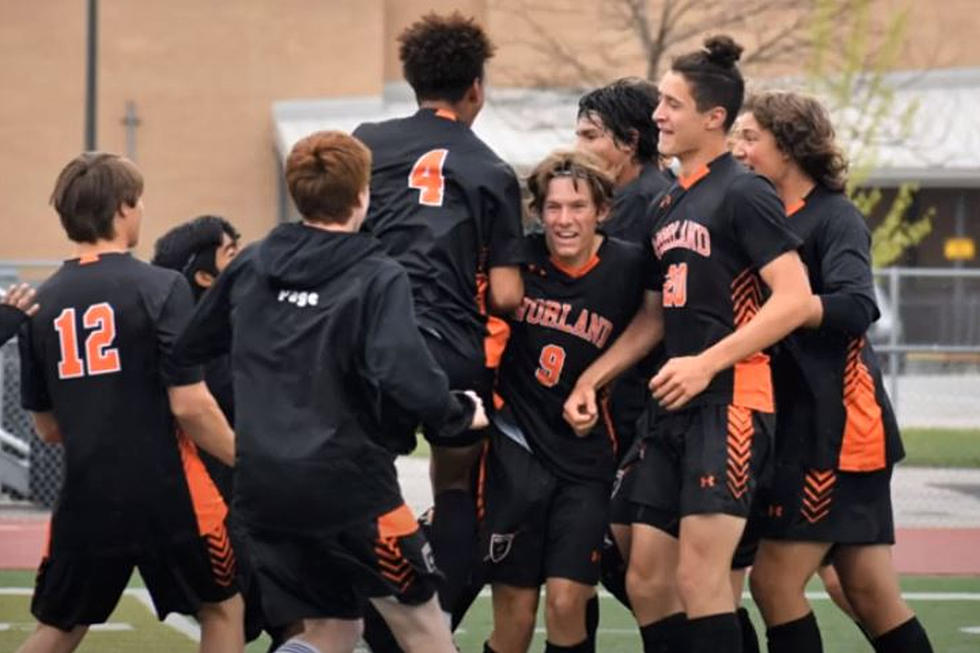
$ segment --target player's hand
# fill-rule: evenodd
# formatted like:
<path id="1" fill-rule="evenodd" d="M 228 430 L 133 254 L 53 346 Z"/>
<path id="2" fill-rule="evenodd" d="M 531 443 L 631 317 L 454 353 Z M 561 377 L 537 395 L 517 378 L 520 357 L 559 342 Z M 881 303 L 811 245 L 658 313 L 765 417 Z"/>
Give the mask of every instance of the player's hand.
<path id="1" fill-rule="evenodd" d="M 576 385 L 564 404 L 563 416 L 578 436 L 583 437 L 591 432 L 598 419 L 598 412 L 595 387 L 588 385 Z"/>
<path id="2" fill-rule="evenodd" d="M 671 410 L 678 410 L 703 391 L 708 385 L 714 376 L 714 372 L 705 361 L 698 356 L 687 356 L 670 359 L 650 381 L 649 388 L 653 396 L 664 409 Z"/>
<path id="3" fill-rule="evenodd" d="M 470 398 L 475 403 L 475 409 L 470 427 L 470 430 L 479 430 L 489 427 L 489 422 L 482 399 L 478 396 L 476 392 L 468 389 L 464 394 Z"/>
<path id="4" fill-rule="evenodd" d="M 39 309 L 39 305 L 33 301 L 36 293 L 32 287 L 25 283 L 11 285 L 0 300 L 1 303 L 15 307 L 30 316 L 36 315 Z"/>

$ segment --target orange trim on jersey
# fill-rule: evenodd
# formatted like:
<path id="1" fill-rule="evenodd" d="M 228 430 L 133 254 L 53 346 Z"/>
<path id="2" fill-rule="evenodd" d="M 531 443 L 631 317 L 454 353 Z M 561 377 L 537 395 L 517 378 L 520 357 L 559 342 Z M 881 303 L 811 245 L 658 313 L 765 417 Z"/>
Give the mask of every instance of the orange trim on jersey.
<path id="1" fill-rule="evenodd" d="M 797 201 L 785 206 L 785 211 L 788 218 L 803 209 L 805 205 L 805 200 L 801 198 L 797 200 Z"/>
<path id="2" fill-rule="evenodd" d="M 599 403 L 600 408 L 603 419 L 612 448 L 614 456 L 618 455 L 619 444 L 618 439 L 611 414 L 610 405 L 610 396 L 606 393 L 602 398 Z"/>
<path id="3" fill-rule="evenodd" d="M 589 261 L 577 268 L 572 268 L 565 265 L 553 257 L 550 258 L 552 265 L 561 272 L 574 279 L 581 278 L 587 274 L 599 264 L 600 260 L 598 254 L 593 254 Z"/>
<path id="4" fill-rule="evenodd" d="M 404 502 L 401 506 L 377 518 L 377 526 L 380 539 L 396 538 L 412 534 L 419 529 L 418 523 L 409 507 Z"/>
<path id="5" fill-rule="evenodd" d="M 510 336 L 510 327 L 506 321 L 496 316 L 488 315 L 487 320 L 487 335 L 484 340 L 484 348 L 486 367 L 496 369 L 499 365 L 501 360 Z"/>
<path id="6" fill-rule="evenodd" d="M 842 443 L 838 464 L 840 470 L 850 472 L 868 472 L 883 469 L 886 465 L 886 440 L 881 408 L 877 400 L 874 381 L 861 355 L 865 342 L 864 337 L 853 339 L 849 347 L 844 373 L 843 400 L 846 412 L 846 418 Z"/>
<path id="7" fill-rule="evenodd" d="M 435 115 L 442 118 L 454 121 L 458 121 L 458 115 L 453 111 L 449 109 L 443 108 L 439 108 L 435 110 Z"/>
<path id="8" fill-rule="evenodd" d="M 476 495 L 476 508 L 478 520 L 482 522 L 485 516 L 486 506 L 486 473 L 487 461 L 489 453 L 489 439 L 484 442 L 479 462 Z"/>
<path id="9" fill-rule="evenodd" d="M 678 176 L 678 184 L 685 190 L 688 190 L 692 187 L 699 181 L 705 177 L 710 173 L 710 169 L 706 164 L 702 164 L 702 166 L 687 176 Z"/>
<path id="10" fill-rule="evenodd" d="M 750 465 L 754 432 L 753 413 L 751 409 L 735 405 L 729 405 L 727 413 L 727 456 L 726 467 L 727 487 L 735 499 L 740 499 L 747 491 L 750 478 Z M 709 482 L 703 486 L 709 486 L 714 483 Z"/>
<path id="11" fill-rule="evenodd" d="M 100 258 L 99 254 L 90 254 L 79 257 L 78 262 L 79 265 L 89 265 L 98 262 Z"/>
<path id="12" fill-rule="evenodd" d="M 227 513 L 227 508 L 198 454 L 196 446 L 179 428 L 176 435 L 180 455 L 194 513 L 197 521 L 199 534 L 204 535 L 214 535 L 224 529 L 224 524 Z"/>
<path id="13" fill-rule="evenodd" d="M 822 520 L 829 514 L 832 502 L 834 486 L 836 482 L 836 476 L 834 470 L 809 470 L 805 475 L 801 510 L 801 514 L 809 523 L 814 524 Z"/>
<path id="14" fill-rule="evenodd" d="M 503 409 L 505 405 L 505 401 L 501 395 L 499 395 L 495 390 L 492 395 L 494 409 L 498 411 Z"/>
<path id="15" fill-rule="evenodd" d="M 735 364 L 733 376 L 733 392 L 732 403 L 737 406 L 769 413 L 774 412 L 774 399 L 769 356 L 762 352 L 758 352 Z M 758 276 L 753 270 L 749 269 L 738 275 L 731 284 L 733 312 L 733 320 L 736 330 L 748 323 L 757 313 L 761 305 L 762 292 Z"/>

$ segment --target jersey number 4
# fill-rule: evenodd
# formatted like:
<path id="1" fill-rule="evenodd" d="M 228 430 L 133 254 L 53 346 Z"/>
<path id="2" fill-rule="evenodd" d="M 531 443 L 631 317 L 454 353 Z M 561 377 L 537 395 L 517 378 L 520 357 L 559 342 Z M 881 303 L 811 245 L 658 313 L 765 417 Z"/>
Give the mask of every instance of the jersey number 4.
<path id="1" fill-rule="evenodd" d="M 536 371 L 535 377 L 544 387 L 554 387 L 559 381 L 566 356 L 566 352 L 562 347 L 555 345 L 546 345 L 542 349 L 539 359 L 539 366 Z"/>
<path id="2" fill-rule="evenodd" d="M 685 306 L 687 302 L 687 274 L 688 270 L 687 263 L 681 263 L 677 264 L 671 264 L 668 268 L 663 287 L 663 292 L 662 305 L 665 307 L 675 307 L 677 308 Z"/>
<path id="3" fill-rule="evenodd" d="M 122 371 L 118 349 L 111 347 L 116 335 L 116 328 L 113 307 L 107 303 L 99 303 L 88 307 L 83 314 L 82 323 L 85 330 L 93 330 L 85 340 L 85 360 L 80 355 L 78 337 L 76 331 L 76 312 L 74 308 L 65 308 L 54 321 L 54 327 L 58 334 L 61 353 L 61 358 L 57 366 L 59 378 L 66 379 L 95 375 L 114 373 Z"/>
<path id="4" fill-rule="evenodd" d="M 409 175 L 408 184 L 409 188 L 420 190 L 419 204 L 438 207 L 443 205 L 445 190 L 445 178 L 443 172 L 444 163 L 448 153 L 448 149 L 433 149 L 420 156 L 413 166 Z"/>

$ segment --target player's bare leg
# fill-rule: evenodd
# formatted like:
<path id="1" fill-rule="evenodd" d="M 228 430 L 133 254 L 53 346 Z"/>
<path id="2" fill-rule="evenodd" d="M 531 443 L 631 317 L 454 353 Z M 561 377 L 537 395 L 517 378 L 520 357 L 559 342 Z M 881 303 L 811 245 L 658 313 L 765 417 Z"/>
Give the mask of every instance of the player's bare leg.
<path id="1" fill-rule="evenodd" d="M 665 532 L 645 524 L 633 524 L 631 528 L 631 542 L 626 579 L 626 587 L 637 623 L 642 627 L 683 611 L 676 580 L 676 573 L 679 552 L 677 540 Z"/>
<path id="2" fill-rule="evenodd" d="M 64 631 L 51 625 L 39 624 L 35 630 L 15 653 L 72 653 L 77 647 L 88 630 L 88 626 L 83 625 L 77 626 L 70 631 Z"/>
<path id="3" fill-rule="evenodd" d="M 835 554 L 835 565 L 845 594 L 858 620 L 872 637 L 885 633 L 913 617 L 914 613 L 902 598 L 897 576 L 892 561 L 890 545 L 874 545 L 870 546 L 841 546 Z"/>
<path id="4" fill-rule="evenodd" d="M 201 627 L 201 637 L 199 649 L 200 653 L 238 653 L 244 649 L 244 603 L 240 593 L 218 603 L 204 603 L 196 615 Z"/>
<path id="5" fill-rule="evenodd" d="M 770 628 L 805 617 L 812 609 L 805 597 L 805 587 L 819 567 L 830 547 L 830 543 L 771 540 L 761 540 L 750 579 L 752 594 L 766 623 Z"/>
<path id="6" fill-rule="evenodd" d="M 586 618 L 586 605 L 595 594 L 595 587 L 564 578 L 547 578 L 546 583 L 546 618 L 547 638 L 549 643 L 561 647 L 570 647 L 580 645 L 587 639 Z"/>
<path id="7" fill-rule="evenodd" d="M 362 631 L 363 626 L 361 620 L 352 620 L 326 618 L 322 619 L 306 619 L 287 627 L 288 639 L 276 649 L 276 653 L 349 653 L 354 650 Z"/>
<path id="8" fill-rule="evenodd" d="M 456 653 L 456 648 L 453 643 L 451 633 L 435 597 L 420 605 L 410 605 L 402 604 L 392 597 L 371 599 L 371 602 L 388 625 L 403 651 L 407 653 Z"/>
<path id="9" fill-rule="evenodd" d="M 487 643 L 490 649 L 495 653 L 523 653 L 528 650 L 533 636 L 540 593 L 538 588 L 524 588 L 495 583 L 492 587 L 492 595 L 494 626 Z"/>
<path id="10" fill-rule="evenodd" d="M 434 509 L 432 527 L 429 537 L 437 563 L 446 580 L 440 588 L 440 601 L 444 612 L 451 613 L 460 593 L 467 583 L 471 565 L 473 544 L 477 525 L 475 500 L 472 493 L 472 471 L 483 450 L 484 445 L 482 441 L 469 446 L 457 447 L 432 446 L 430 473 L 434 498 Z"/>
<path id="11" fill-rule="evenodd" d="M 840 610 L 849 616 L 852 620 L 857 621 L 857 617 L 848 601 L 840 582 L 840 578 L 832 564 L 821 565 L 817 572 L 827 593 Z"/>

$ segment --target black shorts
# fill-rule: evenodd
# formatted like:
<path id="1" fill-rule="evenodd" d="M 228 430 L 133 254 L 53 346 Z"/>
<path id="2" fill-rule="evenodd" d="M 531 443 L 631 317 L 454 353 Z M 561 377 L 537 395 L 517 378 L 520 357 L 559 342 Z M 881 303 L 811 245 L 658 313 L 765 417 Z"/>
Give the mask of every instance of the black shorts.
<path id="1" fill-rule="evenodd" d="M 481 486 L 478 490 L 478 511 L 483 512 L 480 540 L 481 558 L 488 567 L 488 581 L 519 587 L 538 587 L 548 578 L 564 578 L 589 585 L 597 584 L 599 578 L 601 553 L 608 515 L 609 485 L 594 481 L 572 481 L 556 476 L 525 448 L 494 429 L 480 465 Z"/>
<path id="2" fill-rule="evenodd" d="M 767 472 L 773 436 L 773 415 L 739 407 L 708 404 L 674 413 L 659 413 L 649 432 L 624 459 L 613 489 L 612 523 L 646 523 L 677 537 L 681 517 L 694 514 L 727 514 L 748 519 L 757 485 Z"/>
<path id="3" fill-rule="evenodd" d="M 249 540 L 255 577 L 259 585 L 265 621 L 270 628 L 278 628 L 306 618 L 358 619 L 362 616 L 364 602 L 372 598 L 393 597 L 403 604 L 418 605 L 433 597 L 440 577 L 429 544 L 408 507 L 404 505 L 380 517 L 335 533 L 302 535 L 249 529 Z"/>
<path id="4" fill-rule="evenodd" d="M 236 576 L 236 558 L 226 529 L 222 528 L 215 533 L 204 536 L 189 535 L 187 540 L 149 547 L 130 553 L 103 554 L 55 550 L 41 560 L 30 610 L 39 622 L 67 631 L 79 625 L 104 623 L 113 611 L 129 581 L 134 568 L 138 569 L 153 601 L 159 620 L 172 612 L 188 615 L 196 615 L 204 604 L 224 601 L 239 592 Z"/>
<path id="5" fill-rule="evenodd" d="M 778 463 L 764 498 L 762 536 L 769 539 L 822 542 L 849 545 L 893 544 L 895 540 L 890 488 L 892 468 L 888 467 L 879 471 L 859 473 L 808 469 L 800 463 Z"/>
<path id="6" fill-rule="evenodd" d="M 474 352 L 472 356 L 467 356 L 450 347 L 443 339 L 422 328 L 421 332 L 430 352 L 437 363 L 447 376 L 451 390 L 473 390 L 480 396 L 486 409 L 491 411 L 493 403 L 492 399 L 494 371 L 486 367 L 484 352 Z M 450 438 L 442 438 L 425 432 L 424 436 L 432 445 L 445 447 L 466 447 L 481 441 L 486 435 L 486 430 L 472 430 Z"/>

